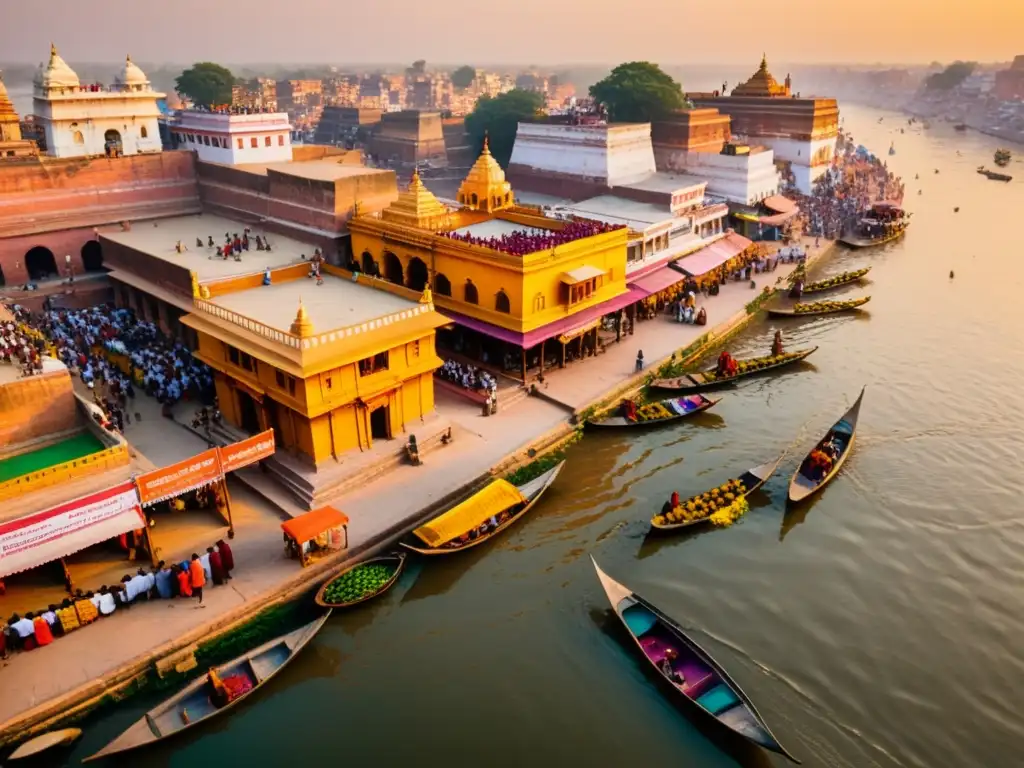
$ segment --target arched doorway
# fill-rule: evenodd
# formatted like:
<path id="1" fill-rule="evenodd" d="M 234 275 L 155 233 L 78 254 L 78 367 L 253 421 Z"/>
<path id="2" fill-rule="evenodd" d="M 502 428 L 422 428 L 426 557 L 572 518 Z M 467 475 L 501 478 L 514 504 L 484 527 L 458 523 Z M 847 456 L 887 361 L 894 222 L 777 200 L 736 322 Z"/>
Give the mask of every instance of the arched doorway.
<path id="1" fill-rule="evenodd" d="M 105 147 L 108 154 L 118 153 L 119 154 L 123 152 L 123 146 L 120 132 L 115 129 L 111 129 L 106 131 L 104 135 Z"/>
<path id="2" fill-rule="evenodd" d="M 442 273 L 438 273 L 435 277 L 434 284 L 434 292 L 439 295 L 449 297 L 452 295 L 452 289 L 450 280 Z"/>
<path id="3" fill-rule="evenodd" d="M 377 266 L 373 257 L 368 251 L 364 251 L 361 257 L 361 271 L 365 274 L 371 276 L 376 276 L 377 272 Z"/>
<path id="4" fill-rule="evenodd" d="M 81 252 L 81 257 L 85 271 L 100 271 L 103 267 L 103 259 L 102 248 L 99 242 L 94 240 L 90 240 L 83 245 Z"/>
<path id="5" fill-rule="evenodd" d="M 37 246 L 29 250 L 26 254 L 25 259 L 26 269 L 31 280 L 36 281 L 41 280 L 50 275 L 58 275 L 58 271 L 54 255 L 49 249 L 41 246 Z"/>
<path id="6" fill-rule="evenodd" d="M 3 271 L 2 266 L 0 266 L 0 287 L 4 287 L 6 284 L 5 277 Z"/>
<path id="7" fill-rule="evenodd" d="M 408 287 L 413 290 L 418 291 L 423 291 L 429 280 L 429 272 L 425 263 L 416 256 L 410 260 L 408 267 Z"/>
<path id="8" fill-rule="evenodd" d="M 385 252 L 384 259 L 384 263 L 385 277 L 388 281 L 401 286 L 404 285 L 404 272 L 401 262 L 395 254 L 390 252 Z"/>

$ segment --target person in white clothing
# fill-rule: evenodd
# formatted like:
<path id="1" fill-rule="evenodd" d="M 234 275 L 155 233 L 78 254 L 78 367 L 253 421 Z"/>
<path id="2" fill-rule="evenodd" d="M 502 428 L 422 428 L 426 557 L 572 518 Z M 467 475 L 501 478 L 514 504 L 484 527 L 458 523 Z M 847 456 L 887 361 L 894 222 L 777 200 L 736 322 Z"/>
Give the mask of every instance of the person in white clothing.
<path id="1" fill-rule="evenodd" d="M 34 626 L 31 618 L 31 612 L 24 617 L 19 617 L 15 614 L 15 620 L 10 625 L 22 640 L 30 636 L 34 636 Z"/>
<path id="2" fill-rule="evenodd" d="M 101 615 L 107 616 L 113 613 L 116 609 L 116 602 L 113 596 L 105 586 L 102 587 L 99 595 L 100 599 L 98 610 Z"/>

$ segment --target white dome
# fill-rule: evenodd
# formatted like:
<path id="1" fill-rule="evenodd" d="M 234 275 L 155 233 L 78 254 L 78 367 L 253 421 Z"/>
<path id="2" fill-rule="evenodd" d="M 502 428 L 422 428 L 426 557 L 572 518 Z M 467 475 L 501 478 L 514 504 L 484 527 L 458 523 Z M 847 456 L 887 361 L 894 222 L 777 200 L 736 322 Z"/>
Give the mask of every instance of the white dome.
<path id="1" fill-rule="evenodd" d="M 49 62 L 45 67 L 41 64 L 36 76 L 35 84 L 45 88 L 52 88 L 63 87 L 76 88 L 81 85 L 78 76 L 67 64 L 58 53 L 55 47 L 51 43 L 51 53 Z"/>
<path id="2" fill-rule="evenodd" d="M 148 85 L 149 81 L 146 75 L 138 66 L 134 64 L 129 56 L 127 56 L 124 67 L 117 77 L 116 82 L 123 85 L 142 86 Z"/>

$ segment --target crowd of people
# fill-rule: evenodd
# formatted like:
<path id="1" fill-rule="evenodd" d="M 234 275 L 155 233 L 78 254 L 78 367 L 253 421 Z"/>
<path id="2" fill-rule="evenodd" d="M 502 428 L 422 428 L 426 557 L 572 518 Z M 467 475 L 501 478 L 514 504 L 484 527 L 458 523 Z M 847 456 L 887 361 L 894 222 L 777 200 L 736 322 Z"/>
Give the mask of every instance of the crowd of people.
<path id="1" fill-rule="evenodd" d="M 437 373 L 444 379 L 470 390 L 491 394 L 497 391 L 497 380 L 486 371 L 475 366 L 447 359 Z"/>
<path id="2" fill-rule="evenodd" d="M 586 219 L 571 219 L 559 230 L 528 230 L 516 231 L 499 236 L 481 237 L 456 231 L 440 232 L 442 236 L 470 244 L 488 248 L 513 255 L 520 256 L 549 249 L 584 238 L 622 228 L 624 225 L 614 225 Z"/>
<path id="3" fill-rule="evenodd" d="M 29 376 L 42 372 L 42 357 L 47 349 L 46 339 L 41 332 L 21 321 L 16 313 L 12 313 L 11 318 L 0 326 L 0 361 L 18 367 L 22 376 Z"/>
<path id="4" fill-rule="evenodd" d="M 190 559 L 168 565 L 162 561 L 152 570 L 141 568 L 134 574 L 126 574 L 119 583 L 112 586 L 103 585 L 96 591 L 76 590 L 74 596 L 64 599 L 60 605 L 51 604 L 44 610 L 26 612 L 24 616 L 14 613 L 0 631 L 0 657 L 6 658 L 9 651 L 27 651 L 50 644 L 53 640 L 102 618 L 151 600 L 183 598 L 197 601 L 196 607 L 203 607 L 203 591 L 210 585 L 224 585 L 231 579 L 235 564 L 230 545 L 221 538 L 203 554 L 193 553 Z"/>

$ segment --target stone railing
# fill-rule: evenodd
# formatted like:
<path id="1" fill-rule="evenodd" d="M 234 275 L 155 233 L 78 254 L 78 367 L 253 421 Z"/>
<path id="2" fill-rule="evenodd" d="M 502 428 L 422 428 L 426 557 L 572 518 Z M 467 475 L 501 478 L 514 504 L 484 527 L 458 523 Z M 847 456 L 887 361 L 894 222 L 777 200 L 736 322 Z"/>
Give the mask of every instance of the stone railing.
<path id="1" fill-rule="evenodd" d="M 419 304 L 404 310 L 372 319 L 365 322 L 321 333 L 316 333 L 308 337 L 301 337 L 291 333 L 279 330 L 203 299 L 194 298 L 193 303 L 197 310 L 229 322 L 270 341 L 300 350 L 313 349 L 365 333 L 433 311 L 434 307 L 433 303 Z"/>

